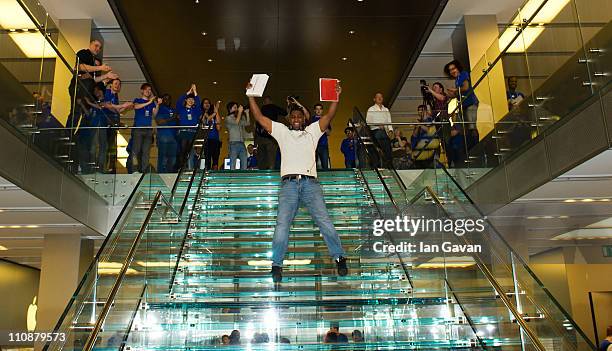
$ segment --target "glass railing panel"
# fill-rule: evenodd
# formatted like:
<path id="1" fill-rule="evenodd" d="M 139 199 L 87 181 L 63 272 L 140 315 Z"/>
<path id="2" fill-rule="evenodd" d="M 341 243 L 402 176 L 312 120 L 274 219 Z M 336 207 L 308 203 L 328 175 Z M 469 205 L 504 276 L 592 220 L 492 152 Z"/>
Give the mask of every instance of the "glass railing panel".
<path id="1" fill-rule="evenodd" d="M 472 232 L 460 237 L 468 243 L 482 245 L 485 254 L 478 254 L 473 256 L 485 264 L 492 276 L 509 296 L 514 306 L 529 323 L 533 332 L 542 340 L 570 350 L 588 350 L 592 345 L 568 314 L 558 303 L 542 283 L 533 273 L 522 258 L 510 248 L 506 240 L 488 223 L 486 230 L 482 232 Z M 442 190 L 445 198 L 441 205 L 447 213 L 456 218 L 483 218 L 480 213 L 463 192 L 450 178 L 444 170 L 437 170 L 437 177 L 450 179 Z"/>

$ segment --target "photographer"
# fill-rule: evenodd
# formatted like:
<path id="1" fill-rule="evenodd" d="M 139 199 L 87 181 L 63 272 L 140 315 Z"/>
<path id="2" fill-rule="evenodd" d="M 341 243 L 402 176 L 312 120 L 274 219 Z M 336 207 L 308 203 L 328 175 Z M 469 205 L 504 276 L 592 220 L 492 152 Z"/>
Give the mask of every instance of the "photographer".
<path id="1" fill-rule="evenodd" d="M 234 102 L 229 102 L 227 105 L 228 115 L 225 119 L 226 127 L 229 134 L 229 149 L 230 167 L 232 170 L 237 169 L 236 160 L 240 159 L 240 170 L 247 170 L 247 160 L 248 156 L 245 144 L 245 132 L 244 128 L 249 124 L 248 120 L 246 116 L 243 117 L 245 107 Z"/>

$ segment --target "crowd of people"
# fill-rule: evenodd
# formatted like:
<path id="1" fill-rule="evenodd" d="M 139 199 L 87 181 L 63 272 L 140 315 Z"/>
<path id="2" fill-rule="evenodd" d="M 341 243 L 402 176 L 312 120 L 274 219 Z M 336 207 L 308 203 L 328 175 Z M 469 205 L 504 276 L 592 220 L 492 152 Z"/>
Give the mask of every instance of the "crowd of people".
<path id="1" fill-rule="evenodd" d="M 70 158 L 76 161 L 76 172 L 85 174 L 95 172 L 116 173 L 118 129 L 127 128 L 121 119 L 123 112 L 134 110 L 134 120 L 129 132 L 127 171 L 144 173 L 150 170 L 150 151 L 155 142 L 158 150 L 156 169 L 159 173 L 177 172 L 179 165 L 187 164 L 188 168 L 194 167 L 196 158 L 191 146 L 200 124 L 208 131 L 205 148 L 205 168 L 214 170 L 226 168 L 225 163 L 220 164 L 223 128 L 227 131 L 229 169 L 280 169 L 280 153 L 277 141 L 258 123 L 251 118 L 248 104 L 229 102 L 221 109 L 221 102 L 199 96 L 196 84 L 191 84 L 173 105 L 172 97 L 168 94 L 155 97 L 150 83 L 142 83 L 139 96 L 129 102 L 120 102 L 121 80 L 111 67 L 101 63 L 97 56 L 103 46 L 99 40 L 92 40 L 88 48 L 77 52 L 78 73 L 68 89 L 75 102 L 66 124 L 76 145 L 70 153 Z M 394 128 L 389 109 L 385 106 L 383 93 L 377 92 L 373 99 L 374 104 L 367 110 L 366 120 L 375 145 L 368 154 L 361 143 L 365 134 L 359 123 L 347 123 L 344 131 L 345 137 L 337 147 L 343 156 L 345 168 L 354 168 L 370 159 L 377 166 L 393 167 L 397 169 L 432 168 L 440 161 L 448 167 L 463 167 L 470 149 L 480 141 L 476 122 L 479 101 L 474 92 L 469 72 L 456 59 L 444 66 L 444 71 L 454 84 L 446 89 L 442 83 L 436 82 L 430 86 L 424 81 L 420 82 L 424 102 L 418 106 L 416 122 L 407 127 Z M 268 95 L 263 100 L 261 111 L 273 121 L 285 122 L 290 106 L 298 106 L 303 110 L 307 125 L 317 122 L 325 113 L 323 104 L 316 103 L 311 110 L 303 106 L 297 96 L 287 96 L 287 106 L 277 106 Z M 325 170 L 331 168 L 330 151 L 331 125 L 318 142 L 316 149 L 317 168 Z M 46 117 L 35 124 L 42 129 L 60 128 L 60 124 L 50 114 L 50 106 L 39 93 L 34 98 L 41 103 L 39 108 Z M 517 77 L 509 77 L 507 94 L 509 110 L 516 109 L 525 96 L 517 90 Z M 452 117 L 448 111 L 449 102 L 456 97 L 460 107 Z M 454 117 L 454 126 L 447 122 Z M 46 141 L 42 132 L 39 141 Z"/>
<path id="2" fill-rule="evenodd" d="M 216 343 L 223 345 L 240 345 L 244 343 L 259 344 L 267 344 L 275 341 L 270 339 L 269 335 L 265 332 L 258 333 L 254 333 L 252 339 L 245 341 L 241 339 L 241 334 L 239 330 L 233 330 L 229 335 L 227 334 L 222 335 L 220 339 L 216 339 Z M 349 338 L 347 335 L 340 332 L 338 323 L 332 323 L 329 330 L 327 332 L 322 338 L 323 343 L 328 344 L 345 343 L 349 343 Z M 362 331 L 356 329 L 352 331 L 350 341 L 354 343 L 361 343 L 365 342 L 364 336 Z M 278 336 L 276 342 L 283 344 L 289 344 L 291 343 L 290 339 L 286 337 Z"/>

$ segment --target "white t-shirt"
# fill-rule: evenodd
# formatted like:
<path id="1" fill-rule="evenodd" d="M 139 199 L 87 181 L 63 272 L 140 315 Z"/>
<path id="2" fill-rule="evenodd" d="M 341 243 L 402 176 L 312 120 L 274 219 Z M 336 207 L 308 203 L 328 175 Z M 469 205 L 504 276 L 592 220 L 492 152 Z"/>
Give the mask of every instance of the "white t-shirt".
<path id="1" fill-rule="evenodd" d="M 277 140 L 281 154 L 281 177 L 286 175 L 297 174 L 312 176 L 317 177 L 315 154 L 319 138 L 325 133 L 321 131 L 318 121 L 306 127 L 304 131 L 291 130 L 284 124 L 272 121 L 272 130 L 271 135 Z"/>

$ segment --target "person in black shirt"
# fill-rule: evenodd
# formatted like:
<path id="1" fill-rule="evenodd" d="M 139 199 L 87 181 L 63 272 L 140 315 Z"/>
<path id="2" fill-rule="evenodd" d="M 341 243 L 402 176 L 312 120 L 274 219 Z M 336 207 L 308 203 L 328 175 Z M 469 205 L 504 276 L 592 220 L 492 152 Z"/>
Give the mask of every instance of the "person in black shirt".
<path id="1" fill-rule="evenodd" d="M 259 169 L 273 169 L 275 164 L 276 157 L 278 150 L 278 145 L 275 139 L 258 123 L 256 123 L 255 134 L 255 142 L 257 146 L 257 165 Z M 272 103 L 272 99 L 269 95 L 264 98 L 264 103 L 261 109 L 262 114 L 274 121 L 278 121 L 279 117 L 283 117 L 287 115 L 287 111 L 284 109 Z"/>

